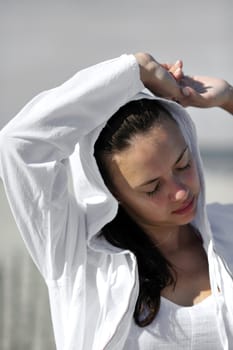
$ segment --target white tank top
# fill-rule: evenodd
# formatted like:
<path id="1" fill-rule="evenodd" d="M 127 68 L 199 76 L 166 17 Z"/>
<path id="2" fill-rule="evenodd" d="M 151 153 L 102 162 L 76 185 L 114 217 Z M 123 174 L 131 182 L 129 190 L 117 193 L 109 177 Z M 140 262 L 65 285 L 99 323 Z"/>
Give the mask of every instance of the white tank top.
<path id="1" fill-rule="evenodd" d="M 133 320 L 128 338 L 123 350 L 179 350 L 218 350 L 222 349 L 222 345 L 221 345 L 216 321 L 217 319 L 214 297 L 212 295 L 195 305 L 186 307 L 178 305 L 162 297 L 161 298 L 161 302 L 160 309 L 154 321 L 149 326 L 142 328 L 137 326 Z"/>

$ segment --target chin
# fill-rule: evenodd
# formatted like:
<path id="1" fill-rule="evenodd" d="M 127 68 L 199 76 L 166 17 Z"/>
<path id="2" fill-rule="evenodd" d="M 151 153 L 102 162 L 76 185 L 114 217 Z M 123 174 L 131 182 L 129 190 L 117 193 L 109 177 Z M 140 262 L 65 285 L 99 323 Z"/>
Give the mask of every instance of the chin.
<path id="1" fill-rule="evenodd" d="M 195 216 L 194 214 L 191 218 L 187 218 L 182 220 L 181 221 L 179 225 L 181 226 L 182 224 L 182 226 L 185 225 L 190 224 L 193 220 L 195 217 Z"/>

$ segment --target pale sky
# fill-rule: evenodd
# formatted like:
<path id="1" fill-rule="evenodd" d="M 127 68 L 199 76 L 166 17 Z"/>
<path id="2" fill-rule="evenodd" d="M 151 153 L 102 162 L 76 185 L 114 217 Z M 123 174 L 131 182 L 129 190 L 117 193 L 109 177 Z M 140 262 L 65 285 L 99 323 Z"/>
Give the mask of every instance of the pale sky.
<path id="1" fill-rule="evenodd" d="M 43 90 L 56 86 L 82 68 L 109 58 L 116 57 L 123 53 L 134 53 L 138 51 L 148 51 L 160 62 L 167 61 L 171 62 L 180 58 L 184 60 L 185 72 L 192 74 L 214 75 L 225 79 L 233 83 L 232 61 L 233 51 L 233 42 L 232 38 L 233 28 L 232 14 L 233 10 L 233 2 L 228 0 L 187 1 L 183 0 L 175 1 L 163 0 L 143 1 L 135 0 L 111 2 L 107 0 L 95 2 L 90 1 L 80 2 L 76 0 L 68 0 L 62 3 L 56 0 L 49 1 L 45 0 L 38 1 L 26 0 L 17 1 L 10 0 L 0 3 L 1 78 L 0 83 L 1 102 L 0 107 L 0 128 L 18 112 L 20 108 L 36 94 Z M 218 109 L 198 110 L 190 109 L 197 126 L 201 146 L 221 147 L 233 150 L 233 117 Z"/>

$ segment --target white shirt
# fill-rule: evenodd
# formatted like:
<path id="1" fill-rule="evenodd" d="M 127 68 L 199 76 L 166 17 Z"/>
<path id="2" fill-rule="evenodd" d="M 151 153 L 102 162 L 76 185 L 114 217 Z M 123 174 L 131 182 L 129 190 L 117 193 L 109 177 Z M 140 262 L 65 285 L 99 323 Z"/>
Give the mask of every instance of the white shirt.
<path id="1" fill-rule="evenodd" d="M 217 323 L 216 305 L 213 295 L 211 295 L 196 305 L 188 307 L 181 306 L 174 303 L 163 297 L 161 297 L 161 304 L 160 309 L 156 317 L 152 323 L 146 327 L 140 328 L 133 321 L 132 323 L 129 335 L 124 350 L 132 349 L 137 350 L 155 350 L 153 349 L 164 350 L 218 350 L 222 348 Z"/>
<path id="2" fill-rule="evenodd" d="M 138 294 L 138 274 L 135 256 L 130 251 L 122 251 L 99 238 L 98 234 L 102 227 L 116 215 L 117 203 L 104 184 L 93 156 L 94 143 L 109 117 L 116 112 L 119 107 L 132 99 L 145 97 L 155 99 L 150 95 L 138 95 L 144 88 L 140 78 L 138 65 L 133 55 L 124 55 L 118 58 L 107 61 L 79 72 L 73 77 L 57 88 L 41 93 L 26 105 L 0 132 L 0 173 L 13 215 L 30 254 L 48 286 L 52 320 L 57 350 L 122 350 L 128 335 Z M 202 188 L 198 201 L 198 208 L 194 224 L 203 237 L 209 261 L 211 289 L 214 295 L 216 283 L 220 286 L 224 296 L 224 307 L 217 303 L 218 325 L 224 350 L 228 350 L 233 341 L 233 300 L 232 296 L 233 284 L 232 280 L 233 260 L 232 207 L 213 206 L 210 215 L 212 230 L 210 230 L 205 208 L 203 175 L 194 126 L 186 111 L 176 103 L 159 99 L 170 111 L 179 124 L 182 132 L 196 160 Z"/>

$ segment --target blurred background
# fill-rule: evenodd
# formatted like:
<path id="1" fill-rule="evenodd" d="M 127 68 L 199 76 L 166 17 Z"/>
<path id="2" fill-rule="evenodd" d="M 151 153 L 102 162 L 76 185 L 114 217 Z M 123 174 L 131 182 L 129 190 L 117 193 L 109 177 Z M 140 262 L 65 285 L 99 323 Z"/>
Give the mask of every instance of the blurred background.
<path id="1" fill-rule="evenodd" d="M 71 76 L 77 71 L 92 64 L 127 53 L 134 53 L 138 51 L 150 52 L 159 62 L 173 62 L 181 58 L 184 62 L 185 73 L 211 75 L 224 78 L 233 84 L 232 60 L 233 52 L 232 34 L 233 30 L 233 4 L 232 0 L 178 1 L 161 0 L 145 1 L 133 0 L 112 2 L 105 0 L 96 2 L 86 1 L 33 0 L 9 1 L 0 0 L 0 43 L 1 47 L 0 86 L 0 129 L 34 96 L 43 90 L 55 87 Z M 1 226 L 0 249 L 0 350 L 25 350 L 54 349 L 54 345 L 46 287 L 30 259 L 25 249 L 11 215 L 0 179 L 0 218 Z M 233 117 L 220 109 L 197 110 L 188 108 L 197 126 L 206 175 L 208 202 L 217 201 L 224 203 L 233 203 Z"/>

